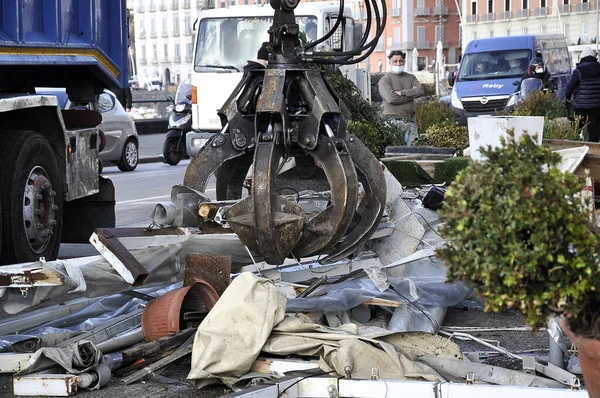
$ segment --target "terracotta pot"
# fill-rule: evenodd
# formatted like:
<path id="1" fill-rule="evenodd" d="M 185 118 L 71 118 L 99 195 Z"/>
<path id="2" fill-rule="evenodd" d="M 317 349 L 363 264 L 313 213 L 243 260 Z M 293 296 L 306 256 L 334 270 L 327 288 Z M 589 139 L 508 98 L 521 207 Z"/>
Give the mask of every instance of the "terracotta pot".
<path id="1" fill-rule="evenodd" d="M 596 340 L 583 337 L 574 334 L 569 328 L 567 320 L 561 317 L 560 320 L 560 326 L 570 339 L 577 347 L 579 359 L 583 373 L 586 388 L 591 398 L 600 398 L 600 340 Z"/>
<path id="2" fill-rule="evenodd" d="M 149 302 L 144 311 L 141 319 L 142 327 L 142 331 L 147 342 L 151 342 L 175 333 L 181 330 L 180 326 L 183 313 L 189 311 L 210 311 L 214 306 L 219 296 L 212 286 L 205 281 L 197 279 L 193 285 L 181 288 L 166 294 Z"/>

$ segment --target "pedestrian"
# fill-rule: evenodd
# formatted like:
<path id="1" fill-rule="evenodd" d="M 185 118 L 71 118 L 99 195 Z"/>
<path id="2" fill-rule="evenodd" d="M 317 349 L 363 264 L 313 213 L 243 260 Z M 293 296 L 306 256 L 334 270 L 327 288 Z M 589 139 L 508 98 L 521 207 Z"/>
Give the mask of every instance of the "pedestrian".
<path id="1" fill-rule="evenodd" d="M 582 117 L 582 126 L 587 124 L 588 136 L 588 140 L 592 142 L 600 142 L 600 63 L 598 63 L 596 52 L 590 48 L 585 48 L 580 55 L 580 61 L 576 66 L 568 83 L 566 89 L 566 98 L 569 102 L 572 96 L 572 105 L 574 114 Z"/>
<path id="2" fill-rule="evenodd" d="M 130 112 L 132 107 L 132 96 L 131 89 L 128 87 L 124 88 L 112 89 L 111 90 L 115 95 L 123 107 L 125 108 L 126 112 Z"/>
<path id="3" fill-rule="evenodd" d="M 405 138 L 406 145 L 410 146 L 417 135 L 417 127 L 414 121 L 414 99 L 424 95 L 424 89 L 414 75 L 404 72 L 404 67 L 406 59 L 405 53 L 399 50 L 392 50 L 388 56 L 391 66 L 391 72 L 385 73 L 378 83 L 379 92 L 383 100 L 384 108 L 383 115 L 395 119 L 398 124 L 406 127 Z"/>
<path id="4" fill-rule="evenodd" d="M 244 72 L 252 70 L 258 70 L 265 69 L 268 64 L 269 52 L 267 47 L 269 44 L 269 42 L 263 42 L 260 48 L 257 53 L 256 60 L 248 60 L 247 64 L 243 67 Z"/>

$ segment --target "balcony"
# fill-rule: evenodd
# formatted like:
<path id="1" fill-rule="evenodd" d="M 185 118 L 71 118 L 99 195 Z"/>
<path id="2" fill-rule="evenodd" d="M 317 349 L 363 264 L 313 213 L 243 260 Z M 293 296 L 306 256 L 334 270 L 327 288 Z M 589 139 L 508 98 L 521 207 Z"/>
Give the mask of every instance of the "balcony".
<path id="1" fill-rule="evenodd" d="M 433 15 L 448 15 L 449 13 L 449 8 L 447 7 L 434 7 L 433 10 Z"/>
<path id="2" fill-rule="evenodd" d="M 149 6 L 148 7 L 148 11 L 150 12 L 154 12 L 156 11 L 156 7 L 154 3 L 155 2 L 151 2 Z"/>
<path id="3" fill-rule="evenodd" d="M 589 3 L 585 2 L 587 3 L 579 3 L 575 4 L 575 12 L 586 12 L 590 10 L 590 8 Z"/>
<path id="4" fill-rule="evenodd" d="M 478 22 L 478 15 L 467 15 L 466 21 L 467 23 L 472 22 Z"/>
<path id="5" fill-rule="evenodd" d="M 486 13 L 481 15 L 481 19 L 483 22 L 494 21 L 495 17 L 494 13 Z"/>
<path id="6" fill-rule="evenodd" d="M 548 15 L 548 7 L 542 7 L 540 8 L 535 8 L 534 11 L 534 16 L 544 16 Z"/>
<path id="7" fill-rule="evenodd" d="M 143 57 L 145 58 L 140 58 L 140 64 L 142 65 L 146 65 L 148 62 L 147 58 Z"/>
<path id="8" fill-rule="evenodd" d="M 558 5 L 558 10 L 560 14 L 570 13 L 570 5 L 568 4 L 564 4 L 562 5 Z"/>
<path id="9" fill-rule="evenodd" d="M 154 31 L 153 30 L 150 34 L 151 39 L 152 38 L 156 38 L 157 37 L 157 33 Z"/>
<path id="10" fill-rule="evenodd" d="M 401 9 L 399 8 L 392 8 L 391 12 L 391 16 L 400 16 L 401 12 Z"/>
<path id="11" fill-rule="evenodd" d="M 180 32 L 179 29 L 174 29 L 172 32 L 171 36 L 175 37 L 179 37 L 180 36 Z"/>
<path id="12" fill-rule="evenodd" d="M 417 16 L 429 16 L 430 14 L 430 7 L 416 7 L 414 10 L 414 15 Z"/>
<path id="13" fill-rule="evenodd" d="M 164 11 L 166 11 L 167 8 L 165 3 L 164 0 L 160 3 L 159 8 L 159 10 Z"/>
<path id="14" fill-rule="evenodd" d="M 177 0 L 172 0 L 171 5 L 171 9 L 174 10 L 178 10 L 179 8 L 179 1 Z"/>
<path id="15" fill-rule="evenodd" d="M 192 60 L 192 56 L 193 55 L 189 54 L 185 56 L 185 61 L 187 62 L 191 62 Z"/>
<path id="16" fill-rule="evenodd" d="M 168 32 L 165 30 L 164 29 L 161 33 L 161 37 L 165 38 L 168 37 Z"/>
<path id="17" fill-rule="evenodd" d="M 190 9 L 191 5 L 191 1 L 189 0 L 184 0 L 183 4 L 183 8 L 186 9 Z"/>
<path id="18" fill-rule="evenodd" d="M 181 56 L 179 55 L 175 55 L 174 60 L 175 63 L 180 63 L 181 61 Z"/>
<path id="19" fill-rule="evenodd" d="M 145 5 L 141 4 L 138 4 L 137 9 L 136 7 L 136 12 L 139 13 L 144 13 L 145 11 Z"/>
<path id="20" fill-rule="evenodd" d="M 518 18 L 525 18 L 529 17 L 529 9 L 525 9 L 521 10 L 517 10 L 515 14 L 515 17 Z"/>
<path id="21" fill-rule="evenodd" d="M 152 59 L 151 62 L 153 64 L 158 64 L 158 60 L 156 57 Z"/>
<path id="22" fill-rule="evenodd" d="M 145 39 L 146 37 L 146 32 L 144 31 L 140 31 L 138 37 L 140 39 Z"/>
<path id="23" fill-rule="evenodd" d="M 186 36 L 188 36 L 192 35 L 192 31 L 191 27 L 185 27 L 184 29 L 184 33 L 182 33 Z"/>
<path id="24" fill-rule="evenodd" d="M 499 12 L 498 14 L 498 18 L 496 19 L 502 20 L 511 19 L 511 11 L 505 11 L 503 12 Z"/>
<path id="25" fill-rule="evenodd" d="M 415 42 L 415 47 L 418 49 L 431 49 L 432 47 L 430 42 L 428 41 L 419 41 Z"/>

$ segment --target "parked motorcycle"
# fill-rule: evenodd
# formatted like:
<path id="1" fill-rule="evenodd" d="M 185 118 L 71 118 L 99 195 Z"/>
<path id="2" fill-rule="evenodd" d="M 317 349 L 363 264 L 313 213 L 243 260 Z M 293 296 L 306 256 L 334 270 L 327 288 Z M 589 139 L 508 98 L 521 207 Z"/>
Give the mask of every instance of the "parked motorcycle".
<path id="1" fill-rule="evenodd" d="M 185 155 L 187 157 L 186 148 L 186 141 L 185 136 L 192 128 L 192 88 L 190 80 L 185 80 L 179 84 L 175 97 L 173 111 L 169 119 L 168 132 L 166 133 L 161 160 L 170 165 L 177 165 Z"/>

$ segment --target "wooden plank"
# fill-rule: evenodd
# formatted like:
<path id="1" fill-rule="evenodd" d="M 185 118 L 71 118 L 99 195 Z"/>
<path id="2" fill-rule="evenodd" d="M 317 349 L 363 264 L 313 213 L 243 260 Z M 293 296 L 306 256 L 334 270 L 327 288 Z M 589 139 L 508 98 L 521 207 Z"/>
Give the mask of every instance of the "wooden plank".
<path id="1" fill-rule="evenodd" d="M 581 141 L 558 140 L 550 139 L 543 139 L 542 144 L 552 149 L 553 150 L 557 150 L 577 147 L 584 146 L 588 146 L 589 150 L 588 155 L 600 156 L 600 143 Z"/>
<path id="2" fill-rule="evenodd" d="M 35 263 L 22 266 L 16 266 L 12 265 L 0 267 L 0 287 L 24 288 L 28 287 L 51 286 L 60 286 L 64 285 L 64 275 L 49 267 L 43 267 L 43 263 L 37 262 Z"/>

